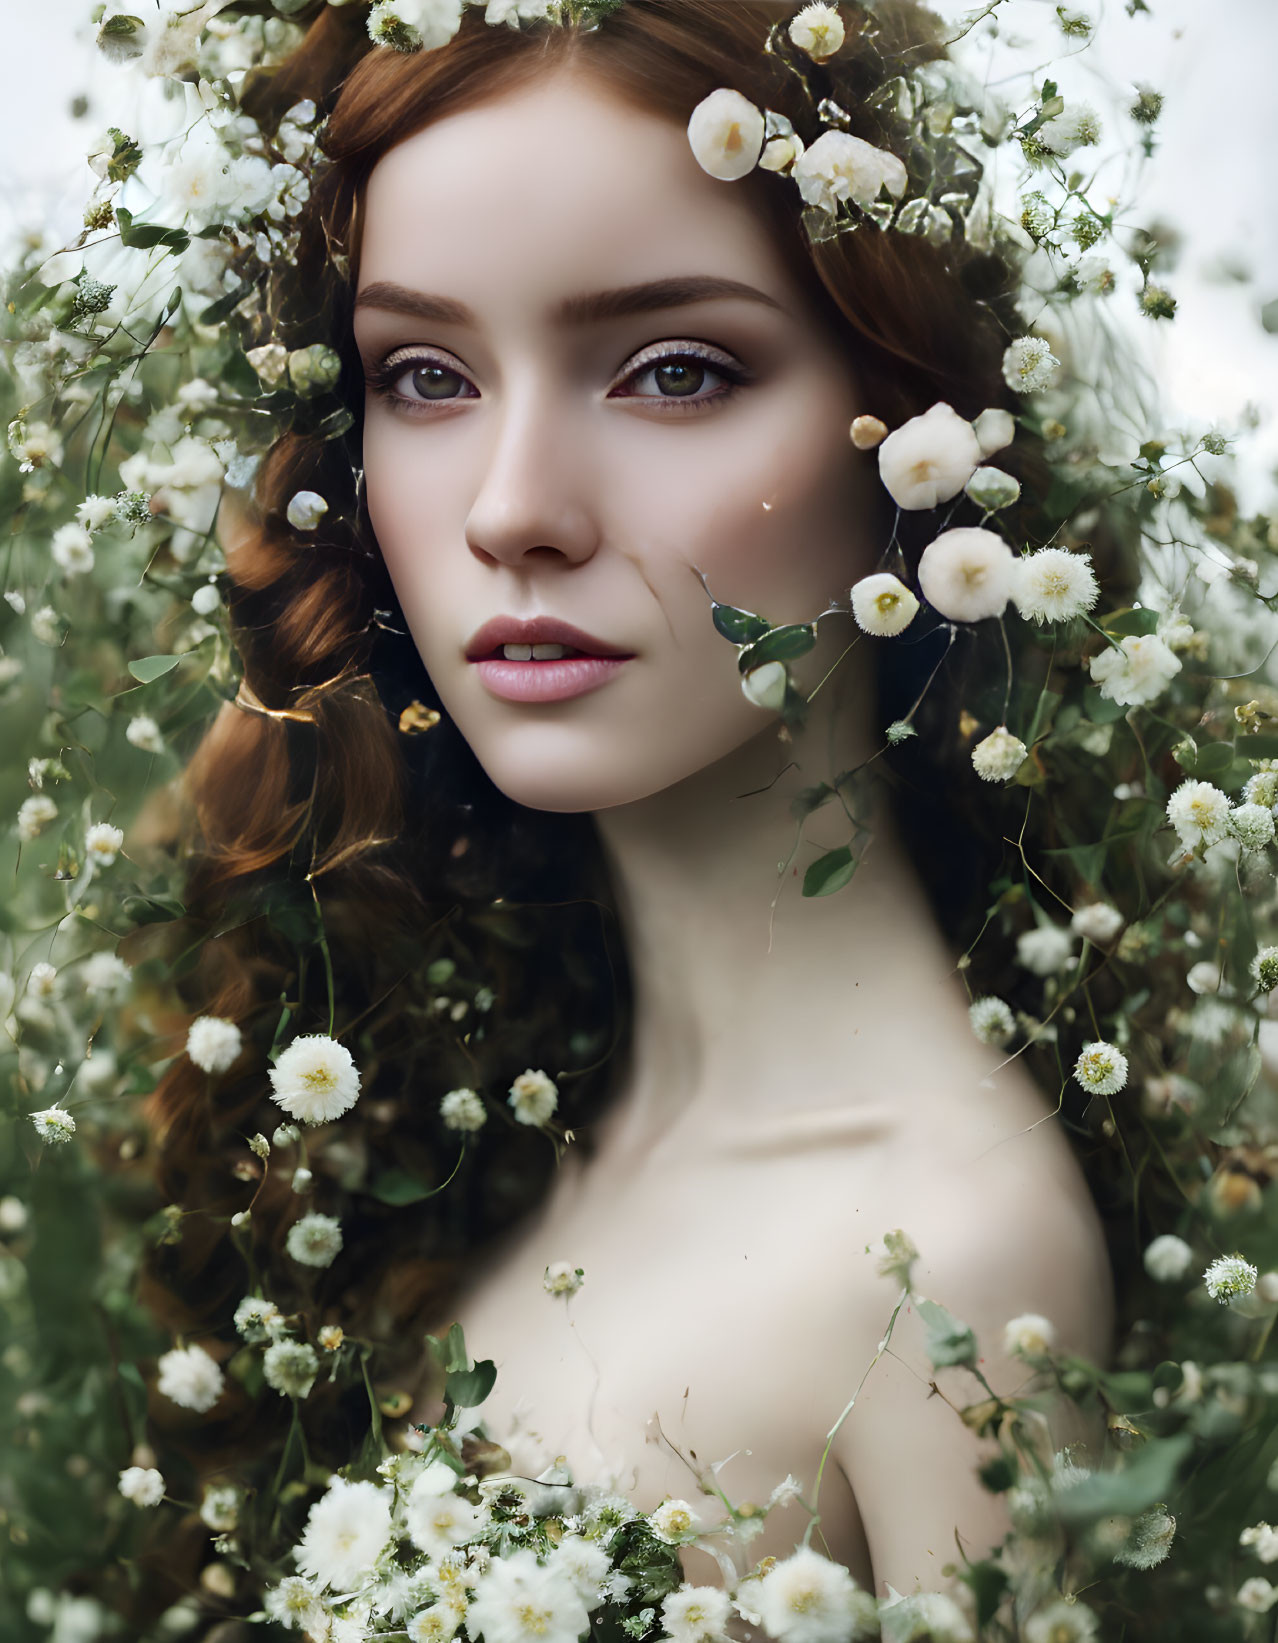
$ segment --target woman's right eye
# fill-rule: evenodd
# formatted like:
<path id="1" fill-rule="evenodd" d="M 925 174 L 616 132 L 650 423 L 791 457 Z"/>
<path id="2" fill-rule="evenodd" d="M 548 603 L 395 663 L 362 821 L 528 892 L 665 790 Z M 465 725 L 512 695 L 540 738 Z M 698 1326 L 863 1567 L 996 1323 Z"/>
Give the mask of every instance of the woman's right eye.
<path id="1" fill-rule="evenodd" d="M 458 385 L 470 385 L 467 378 L 458 370 L 432 357 L 399 355 L 391 357 L 377 365 L 368 375 L 368 384 L 395 409 L 412 414 L 432 414 L 432 406 L 478 395 L 457 392 Z M 397 387 L 408 378 L 411 392 L 400 392 Z"/>

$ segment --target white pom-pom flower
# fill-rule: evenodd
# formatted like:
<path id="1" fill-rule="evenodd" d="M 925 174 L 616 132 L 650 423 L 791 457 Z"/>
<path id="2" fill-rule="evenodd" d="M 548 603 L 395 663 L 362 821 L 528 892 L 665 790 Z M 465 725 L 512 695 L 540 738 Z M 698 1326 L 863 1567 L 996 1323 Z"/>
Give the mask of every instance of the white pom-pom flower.
<path id="1" fill-rule="evenodd" d="M 162 1355 L 158 1361 L 158 1391 L 181 1406 L 202 1413 L 212 1408 L 221 1395 L 224 1384 L 223 1371 L 210 1354 L 196 1344 L 183 1348 L 176 1348 Z"/>
<path id="2" fill-rule="evenodd" d="M 148 715 L 137 715 L 131 719 L 125 731 L 126 739 L 129 743 L 143 751 L 159 754 L 164 751 L 165 745 L 162 733 L 156 721 Z"/>
<path id="3" fill-rule="evenodd" d="M 919 563 L 919 584 L 928 603 L 942 616 L 952 621 L 973 622 L 1003 614 L 1012 590 L 1015 560 L 1005 541 L 995 533 L 979 528 L 955 528 L 944 532 L 925 548 Z"/>
<path id="4" fill-rule="evenodd" d="M 240 1053 L 242 1042 L 241 1031 L 235 1023 L 224 1018 L 212 1016 L 199 1016 L 189 1027 L 186 1044 L 187 1053 L 191 1060 L 204 1071 L 215 1074 L 223 1073 L 232 1065 Z"/>
<path id="5" fill-rule="evenodd" d="M 52 535 L 50 552 L 55 562 L 67 575 L 82 575 L 93 569 L 95 558 L 90 531 L 78 523 L 68 522 L 57 529 Z"/>
<path id="6" fill-rule="evenodd" d="M 967 1618 L 955 1600 L 945 1593 L 917 1592 L 905 1597 L 888 1584 L 889 1600 L 884 1600 L 879 1610 L 883 1643 L 913 1643 L 917 1639 L 927 1639 L 929 1643 L 974 1643 L 974 1634 Z M 855 1633 L 857 1638 L 875 1636 L 872 1630 Z"/>
<path id="7" fill-rule="evenodd" d="M 289 1230 L 286 1240 L 286 1250 L 290 1257 L 304 1265 L 320 1268 L 329 1267 L 343 1246 L 343 1236 L 338 1218 L 319 1213 L 311 1213 L 301 1217 Z"/>
<path id="8" fill-rule="evenodd" d="M 1268 994 L 1278 987 L 1278 946 L 1266 946 L 1259 949 L 1250 965 L 1250 972 L 1259 990 Z"/>
<path id="9" fill-rule="evenodd" d="M 1017 940 L 1016 956 L 1018 963 L 1035 974 L 1046 977 L 1056 974 L 1071 966 L 1074 960 L 1074 943 L 1070 932 L 1053 925 L 1043 925 L 1022 933 Z"/>
<path id="10" fill-rule="evenodd" d="M 1025 336 L 1016 340 L 1006 349 L 1002 358 L 1002 373 L 1005 381 L 1014 391 L 1027 394 L 1044 390 L 1054 382 L 1060 362 L 1052 353 L 1046 340 L 1031 336 Z"/>
<path id="11" fill-rule="evenodd" d="M 816 62 L 825 62 L 841 48 L 845 39 L 845 28 L 837 7 L 815 0 L 792 18 L 788 30 L 790 40 Z"/>
<path id="12" fill-rule="evenodd" d="M 1143 1261 L 1146 1271 L 1157 1282 L 1165 1283 L 1177 1281 L 1187 1275 L 1193 1260 L 1192 1248 L 1184 1239 L 1172 1234 L 1163 1234 L 1154 1238 L 1144 1252 Z"/>
<path id="13" fill-rule="evenodd" d="M 665 1634 L 675 1643 L 721 1643 L 726 1636 L 726 1625 L 731 1616 L 731 1602 L 722 1588 L 694 1586 L 685 1581 L 678 1590 L 667 1595 L 662 1603 L 661 1618 Z"/>
<path id="14" fill-rule="evenodd" d="M 703 170 L 719 180 L 737 180 L 753 170 L 761 154 L 765 130 L 765 116 L 750 100 L 731 88 L 719 87 L 695 106 L 688 122 L 687 133 L 693 155 Z"/>
<path id="15" fill-rule="evenodd" d="M 1125 706 L 1147 705 L 1163 693 L 1173 677 L 1181 671 L 1182 663 L 1165 642 L 1155 634 L 1123 637 L 1116 646 L 1110 646 L 1089 660 L 1090 673 L 1102 696 Z"/>
<path id="16" fill-rule="evenodd" d="M 974 1034 L 981 1043 L 997 1047 L 1004 1047 L 1015 1034 L 1015 1019 L 1009 1005 L 999 997 L 987 996 L 973 1001 L 969 1008 L 969 1018 Z"/>
<path id="17" fill-rule="evenodd" d="M 311 1124 L 331 1121 L 349 1110 L 359 1098 L 360 1078 L 350 1051 L 326 1034 L 312 1034 L 298 1037 L 282 1052 L 268 1074 L 272 1087 L 272 1098 L 294 1119 Z"/>
<path id="18" fill-rule="evenodd" d="M 1226 838 L 1229 832 L 1230 808 L 1228 797 L 1211 783 L 1188 778 L 1178 786 L 1167 801 L 1166 813 L 1186 850 L 1205 848 Z"/>
<path id="19" fill-rule="evenodd" d="M 1010 1354 L 1024 1356 L 1040 1356 L 1048 1352 L 1055 1343 L 1056 1335 L 1055 1327 L 1049 1319 L 1040 1314 L 1024 1313 L 1006 1322 L 1003 1335 L 1004 1350 Z"/>
<path id="20" fill-rule="evenodd" d="M 1244 803 L 1233 808 L 1229 820 L 1230 830 L 1246 851 L 1261 851 L 1275 840 L 1275 820 L 1271 809 L 1260 804 Z"/>
<path id="21" fill-rule="evenodd" d="M 407 52 L 436 49 L 446 44 L 456 33 L 461 21 L 462 0 L 379 0 L 368 13 L 367 32 L 374 43 Z"/>
<path id="22" fill-rule="evenodd" d="M 1096 902 L 1077 909 L 1071 919 L 1071 929 L 1080 936 L 1098 946 L 1104 946 L 1114 939 L 1125 922 L 1122 913 L 1111 905 L 1103 902 Z"/>
<path id="23" fill-rule="evenodd" d="M 691 1506 L 687 1501 L 677 1498 L 669 1498 L 650 1515 L 649 1525 L 652 1531 L 659 1539 L 671 1544 L 679 1543 L 692 1537 L 700 1526 Z"/>
<path id="24" fill-rule="evenodd" d="M 747 1602 L 768 1635 L 780 1643 L 846 1643 L 863 1634 L 864 1596 L 847 1568 L 806 1547 L 800 1547 L 790 1556 L 776 1563 L 749 1594 Z"/>
<path id="25" fill-rule="evenodd" d="M 461 1132 L 475 1132 L 486 1122 L 487 1114 L 482 1101 L 476 1091 L 468 1087 L 451 1090 L 440 1101 L 440 1115 L 446 1127 Z"/>
<path id="26" fill-rule="evenodd" d="M 57 1106 L 32 1113 L 30 1117 L 41 1140 L 47 1143 L 57 1144 L 69 1141 L 76 1131 L 75 1118 L 69 1113 Z"/>
<path id="27" fill-rule="evenodd" d="M 949 404 L 940 401 L 889 434 L 878 446 L 878 464 L 881 481 L 899 507 L 908 510 L 930 509 L 958 495 L 981 461 L 981 448 L 971 424 L 957 414 Z"/>
<path id="28" fill-rule="evenodd" d="M 894 198 L 899 198 L 906 188 L 908 179 L 905 166 L 897 156 L 843 131 L 831 130 L 825 132 L 798 157 L 791 172 L 805 202 L 834 215 L 840 204 L 851 200 L 865 208 L 875 202 L 884 186 Z"/>
<path id="29" fill-rule="evenodd" d="M 1099 591 L 1089 555 L 1058 548 L 1044 548 L 1018 559 L 1012 597 L 1021 615 L 1040 624 L 1045 621 L 1068 621 L 1091 610 L 1097 602 Z"/>
<path id="30" fill-rule="evenodd" d="M 508 1101 L 518 1122 L 534 1126 L 544 1124 L 555 1112 L 557 1104 L 557 1086 L 543 1071 L 528 1068 L 514 1080 L 508 1093 Z"/>
<path id="31" fill-rule="evenodd" d="M 165 1497 L 165 1481 L 158 1469 L 131 1466 L 119 1472 L 118 1487 L 120 1494 L 138 1507 L 157 1507 Z"/>
<path id="32" fill-rule="evenodd" d="M 93 824 L 85 832 L 85 849 L 87 857 L 99 868 L 108 867 L 114 862 L 123 843 L 124 835 L 122 830 L 108 823 L 102 822 Z"/>
<path id="33" fill-rule="evenodd" d="M 1105 1041 L 1094 1041 L 1084 1045 L 1075 1063 L 1074 1077 L 1089 1093 L 1106 1095 L 1118 1093 L 1126 1086 L 1128 1070 L 1127 1058 L 1117 1047 Z"/>
<path id="34" fill-rule="evenodd" d="M 331 1478 L 326 1494 L 311 1507 L 303 1535 L 294 1555 L 301 1574 L 322 1587 L 330 1586 L 337 1591 L 350 1591 L 367 1574 L 390 1539 L 392 1525 L 389 1495 L 369 1481 L 349 1482 L 338 1477 Z"/>
<path id="35" fill-rule="evenodd" d="M 1204 1272 L 1203 1279 L 1209 1295 L 1224 1304 L 1251 1294 L 1255 1289 L 1259 1270 L 1237 1254 L 1215 1259 Z"/>
<path id="36" fill-rule="evenodd" d="M 571 1580 L 550 1564 L 540 1565 L 534 1552 L 525 1547 L 492 1560 L 465 1612 L 468 1634 L 482 1633 L 485 1643 L 524 1643 L 533 1636 L 547 1643 L 569 1643 L 588 1632 L 590 1622 L 582 1597 Z"/>
<path id="37" fill-rule="evenodd" d="M 1028 750 L 1025 744 L 1004 726 L 999 726 L 974 747 L 972 753 L 972 764 L 979 777 L 990 782 L 1005 782 L 1011 779 L 1021 767 L 1028 755 Z"/>
<path id="38" fill-rule="evenodd" d="M 1098 1636 L 1098 1621 L 1095 1612 L 1086 1605 L 1076 1600 L 1067 1601 L 1062 1599 L 1051 1603 L 1040 1609 L 1026 1621 L 1024 1629 L 1025 1643 L 1092 1643 Z"/>
<path id="39" fill-rule="evenodd" d="M 919 601 L 912 591 L 893 574 L 883 572 L 864 577 L 851 587 L 850 596 L 854 618 L 863 631 L 876 636 L 893 636 L 903 631 L 911 622 L 919 609 Z"/>

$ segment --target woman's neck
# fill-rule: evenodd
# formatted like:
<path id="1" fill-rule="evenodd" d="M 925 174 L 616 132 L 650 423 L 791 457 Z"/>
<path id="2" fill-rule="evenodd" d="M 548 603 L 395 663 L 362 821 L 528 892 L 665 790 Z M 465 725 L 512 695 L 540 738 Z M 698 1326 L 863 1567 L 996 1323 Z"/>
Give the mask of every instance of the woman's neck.
<path id="1" fill-rule="evenodd" d="M 951 979 L 952 964 L 912 868 L 891 833 L 890 813 L 881 796 L 871 838 L 861 835 L 855 850 L 864 857 L 850 885 L 828 897 L 803 897 L 803 872 L 816 854 L 848 843 L 851 827 L 837 799 L 810 816 L 798 851 L 791 802 L 802 791 L 859 763 L 867 756 L 864 679 L 850 677 L 838 693 L 828 685 L 810 707 L 808 726 L 792 745 L 779 741 L 775 724 L 707 769 L 638 803 L 598 812 L 595 817 L 615 886 L 635 985 L 635 1020 L 631 1062 L 621 1081 L 620 1109 L 607 1126 L 632 1149 L 667 1132 L 676 1119 L 714 1120 L 729 1109 L 738 1124 L 800 1105 L 827 1105 L 855 1099 L 854 1065 L 879 1066 L 893 1044 L 901 1054 L 902 1026 L 931 1008 L 959 1017 L 963 998 Z"/>

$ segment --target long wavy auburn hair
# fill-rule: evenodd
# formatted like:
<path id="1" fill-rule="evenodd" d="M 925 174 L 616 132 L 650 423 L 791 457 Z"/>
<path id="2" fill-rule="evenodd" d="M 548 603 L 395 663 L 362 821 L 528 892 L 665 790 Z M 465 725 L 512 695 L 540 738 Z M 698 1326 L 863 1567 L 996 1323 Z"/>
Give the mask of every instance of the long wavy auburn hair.
<path id="1" fill-rule="evenodd" d="M 582 1127 L 607 1097 L 628 1047 L 631 984 L 592 819 L 527 811 L 496 790 L 447 716 L 412 735 L 441 706 L 405 628 L 357 490 L 365 384 L 351 329 L 360 207 L 370 173 L 390 149 L 431 123 L 573 59 L 620 97 L 680 122 L 720 84 L 787 116 L 807 142 L 820 134 L 815 104 L 827 96 L 845 107 L 856 135 L 886 141 L 873 101 L 889 56 L 942 57 L 937 20 L 913 3 L 879 3 L 872 33 L 849 16 L 849 43 L 824 67 L 765 46 L 793 6 L 728 0 L 629 0 L 596 26 L 488 26 L 472 7 L 448 46 L 407 55 L 369 45 L 362 6 L 320 6 L 300 48 L 283 64 L 250 76 L 242 101 L 267 133 L 300 98 L 320 106 L 325 161 L 304 211 L 297 264 L 275 269 L 253 343 L 330 344 L 343 361 L 335 398 L 354 418 L 344 437 L 299 425 L 276 441 L 259 470 L 251 516 L 228 547 L 227 595 L 247 692 L 209 727 L 187 768 L 186 915 L 172 933 L 183 1000 L 192 1012 L 233 1018 L 244 1032 L 239 1060 L 215 1078 L 178 1054 L 148 1102 L 159 1191 L 182 1210 L 180 1238 L 162 1244 L 148 1265 L 147 1296 L 171 1327 L 227 1358 L 237 1345 L 230 1314 L 249 1281 L 282 1306 L 377 1344 L 371 1389 L 390 1412 L 423 1354 L 422 1325 L 439 1320 L 477 1248 L 512 1225 L 539 1196 L 555 1160 L 545 1137 L 511 1121 L 504 1090 L 524 1067 L 543 1067 L 559 1082 L 563 1123 Z M 999 361 L 1017 322 L 1015 270 L 996 253 L 866 227 L 811 243 L 793 181 L 758 170 L 738 183 L 774 234 L 803 290 L 847 351 L 869 410 L 893 426 L 944 399 L 965 417 L 1011 402 Z M 272 1045 L 330 1024 L 361 1068 L 362 1098 L 316 1151 L 311 1198 L 290 1190 L 293 1156 L 264 1172 L 245 1139 L 277 1125 L 265 1074 Z M 281 1450 L 289 1425 L 288 1400 L 252 1388 L 237 1378 L 210 1415 L 196 1420 L 154 1399 L 154 1424 L 201 1474 L 224 1473 Z M 371 1420 L 369 1402 L 320 1384 L 299 1407 L 313 1458 L 341 1464 Z M 302 1268 L 282 1253 L 287 1227 L 311 1207 L 340 1216 L 344 1246 L 329 1269 Z M 485 1095 L 490 1119 L 464 1148 L 437 1116 L 441 1094 L 464 1084 Z M 939 878 L 963 894 L 945 913 L 952 935 L 989 878 L 980 854 L 950 858 Z M 937 648 L 922 646 L 882 678 L 883 716 L 893 718 Z M 914 750 L 911 814 L 926 824 L 925 796 L 950 805 L 954 780 Z M 324 526 L 301 540 L 284 518 L 288 499 L 301 488 L 319 491 L 331 505 Z M 1037 440 L 1027 428 L 999 464 L 1038 475 Z M 947 680 L 937 712 L 950 744 L 958 693 Z M 907 557 L 921 547 L 918 516 L 900 534 Z M 1014 526 L 1031 542 L 1041 526 L 1028 507 Z M 229 1217 L 253 1204 L 249 1227 L 233 1233 Z"/>

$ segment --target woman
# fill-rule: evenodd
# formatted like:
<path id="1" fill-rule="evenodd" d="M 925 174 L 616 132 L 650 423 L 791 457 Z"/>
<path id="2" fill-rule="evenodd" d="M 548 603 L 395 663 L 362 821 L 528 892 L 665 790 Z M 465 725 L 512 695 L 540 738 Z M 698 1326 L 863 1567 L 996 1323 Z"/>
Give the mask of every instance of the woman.
<path id="1" fill-rule="evenodd" d="M 963 1371 L 934 1371 L 912 1309 L 875 1362 L 899 1285 L 879 1272 L 880 1239 L 901 1227 L 921 1252 L 915 1281 L 978 1334 L 982 1372 L 997 1394 L 1021 1389 L 1027 1370 L 1002 1343 L 1008 1319 L 1045 1314 L 1064 1349 L 1103 1362 L 1110 1347 L 1110 1275 L 1100 1223 L 1078 1163 L 1029 1074 L 973 1038 L 951 947 L 921 887 L 918 852 L 873 784 L 856 795 L 860 869 L 844 894 L 802 897 L 801 870 L 844 836 L 823 809 L 793 852 L 805 792 L 865 763 L 880 746 L 871 644 L 836 610 L 791 675 L 811 704 L 802 730 L 779 738 L 777 713 L 748 701 L 706 595 L 781 623 L 806 623 L 884 562 L 894 519 L 869 456 L 848 441 L 857 416 L 898 423 L 943 399 L 968 418 L 1001 401 L 1010 280 L 996 260 L 865 227 L 808 246 L 792 181 L 760 171 L 728 183 L 699 168 L 686 136 L 691 109 L 722 85 L 811 129 L 811 89 L 763 45 L 790 7 L 632 0 L 594 27 L 493 29 L 472 13 L 448 46 L 410 56 L 356 49 L 354 26 L 332 11 L 259 96 L 276 106 L 324 90 L 344 52 L 357 57 L 324 131 L 333 169 L 312 207 L 310 253 L 324 243 L 338 278 L 323 305 L 360 438 L 367 521 L 299 539 L 280 516 L 303 485 L 341 497 L 340 452 L 297 435 L 273 451 L 260 491 L 263 521 L 229 555 L 248 689 L 211 732 L 195 771 L 206 841 L 192 903 L 208 917 L 288 855 L 309 873 L 335 960 L 339 1021 L 393 1020 L 370 976 L 397 896 L 402 940 L 430 942 L 422 918 L 456 898 L 480 933 L 500 906 L 601 894 L 614 902 L 634 998 L 625 1049 L 566 1063 L 555 968 L 574 956 L 524 946 L 518 987 L 552 1016 L 537 1061 L 609 1099 L 563 1101 L 572 1139 L 538 1208 L 521 1213 L 545 1163 L 514 1150 L 537 1126 L 506 1115 L 496 1164 L 463 1159 L 473 1216 L 461 1231 L 444 1189 L 416 1222 L 381 1209 L 354 1224 L 323 1296 L 334 1320 L 375 1292 L 380 1330 L 462 1323 L 470 1350 L 499 1366 L 483 1421 L 520 1468 L 565 1456 L 578 1481 L 615 1480 L 645 1506 L 688 1494 L 713 1462 L 731 1499 L 764 1501 L 789 1472 L 811 1488 L 830 1432 L 873 1362 L 823 1473 L 818 1542 L 876 1592 L 943 1589 L 949 1564 L 986 1553 L 1008 1524 L 976 1472 L 990 1450 L 955 1413 L 975 1395 Z M 231 1076 L 212 1122 L 178 1069 L 155 1100 L 174 1195 L 189 1203 L 221 1125 L 255 1126 L 261 1083 Z M 378 1145 L 441 1184 L 460 1124 L 403 1095 L 390 1054 L 364 1114 Z M 809 74 L 869 138 L 880 135 L 865 92 L 890 29 Z M 278 973 L 232 974 L 205 1006 L 240 1020 L 278 1010 Z M 437 1089 L 482 1086 L 484 1043 L 460 1029 L 430 1074 Z M 276 294 L 298 341 L 316 341 L 314 289 L 285 269 Z M 260 1260 L 297 1211 L 284 1187 L 254 1200 Z M 784 1552 L 807 1522 L 799 1503 L 776 1507 L 751 1555 Z M 586 1276 L 567 1308 L 544 1293 L 546 1267 L 564 1261 Z M 612 660 L 581 666 L 498 647 L 563 643 Z M 424 1352 L 403 1342 L 401 1385 L 424 1380 Z M 320 1210 L 342 1175 L 321 1156 Z M 185 1248 L 206 1289 L 211 1249 Z M 241 778 L 252 769 L 262 785 L 247 815 Z M 391 716 L 356 682 L 371 669 Z M 512 1076 L 498 1039 L 489 1079 Z M 1057 1418 L 1053 1446 L 1085 1434 Z"/>

